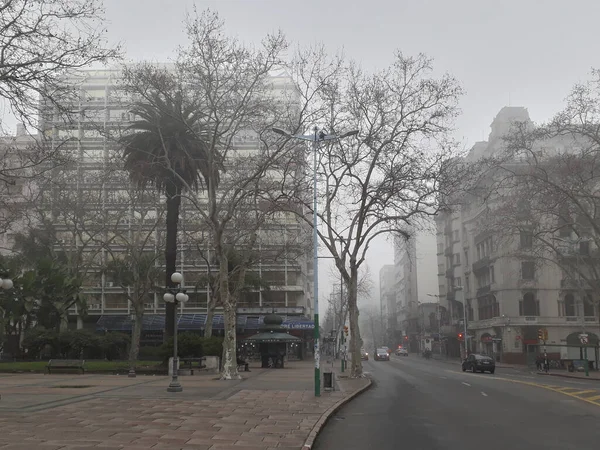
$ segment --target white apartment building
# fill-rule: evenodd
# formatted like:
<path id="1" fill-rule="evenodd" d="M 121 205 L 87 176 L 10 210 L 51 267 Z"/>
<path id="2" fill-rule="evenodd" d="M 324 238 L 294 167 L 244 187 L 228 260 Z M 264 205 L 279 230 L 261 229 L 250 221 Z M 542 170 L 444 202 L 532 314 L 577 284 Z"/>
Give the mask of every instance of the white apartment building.
<path id="1" fill-rule="evenodd" d="M 116 146 L 110 135 L 127 126 L 132 117 L 121 101 L 122 93 L 119 88 L 120 70 L 84 70 L 78 78 L 70 81 L 78 84 L 80 91 L 79 108 L 82 112 L 77 121 L 67 124 L 51 110 L 42 110 L 41 120 L 44 133 L 64 145 L 66 139 L 71 138 L 66 144 L 76 159 L 68 188 L 71 192 L 85 194 L 83 198 L 97 198 L 94 202 L 86 201 L 85 207 L 90 214 L 121 209 L 126 212 L 118 226 L 149 233 L 148 251 L 163 254 L 164 222 L 161 218 L 162 198 L 151 192 L 138 206 L 127 205 L 130 187 L 127 175 L 122 169 L 111 172 L 110 180 L 98 177 L 111 164 L 120 163 Z M 303 222 L 290 214 L 282 214 L 277 224 L 277 239 L 272 240 L 272 229 L 261 242 L 260 254 L 277 254 L 276 258 L 261 257 L 260 262 L 253 268 L 272 288 L 245 292 L 239 303 L 238 316 L 238 333 L 251 335 L 262 323 L 262 316 L 274 310 L 285 317 L 285 324 L 291 329 L 303 330 L 313 328 L 310 318 L 313 312 L 312 285 L 312 260 L 304 254 L 290 259 L 287 252 L 277 251 L 275 242 L 310 242 L 310 231 Z M 94 253 L 94 266 L 89 270 L 84 291 L 88 305 L 87 317 L 83 319 L 75 308 L 71 312 L 71 321 L 79 326 L 129 331 L 131 307 L 123 290 L 112 283 L 100 272 L 108 257 L 107 250 L 89 244 L 87 251 Z M 193 228 L 193 206 L 183 200 L 181 209 L 178 269 L 184 276 L 184 283 L 191 300 L 180 306 L 180 329 L 203 330 L 210 293 L 202 281 L 207 278 L 208 270 L 204 257 L 210 256 L 210 244 L 206 243 L 203 256 L 197 248 L 185 239 L 185 230 Z M 159 334 L 164 326 L 164 303 L 159 292 L 154 292 L 147 299 L 143 332 Z M 249 132 L 235 138 L 235 150 L 250 151 L 258 149 L 260 144 L 258 138 Z M 62 240 L 75 246 L 83 245 L 81 241 L 74 241 L 74 232 L 64 221 L 56 224 Z M 284 74 L 272 77 L 273 90 L 293 90 L 292 80 Z M 223 329 L 223 318 L 217 313 L 212 324 L 217 333 Z M 54 192 L 48 192 L 50 204 L 59 205 Z M 125 251 L 114 240 L 110 251 Z M 163 265 L 163 256 L 156 259 L 158 265 Z"/>
<path id="2" fill-rule="evenodd" d="M 385 328 L 386 327 L 384 336 L 388 346 L 395 345 L 397 327 L 396 304 L 395 266 L 391 264 L 382 266 L 379 272 L 379 287 L 380 309 Z"/>
<path id="3" fill-rule="evenodd" d="M 478 220 L 490 205 L 473 202 L 465 202 L 453 211 L 437 215 L 437 252 L 439 295 L 445 314 L 442 319 L 442 331 L 447 337 L 447 352 L 457 357 L 461 352 L 462 337 L 465 327 L 464 320 L 466 315 L 468 349 L 472 352 L 484 352 L 508 363 L 530 363 L 539 350 L 538 330 L 545 329 L 548 333 L 547 350 L 552 359 L 580 358 L 578 349 L 566 347 L 584 329 L 598 329 L 598 314 L 593 305 L 583 303 L 580 312 L 576 312 L 573 299 L 577 294 L 572 286 L 568 286 L 562 272 L 553 264 L 538 265 L 533 261 L 515 257 L 515 251 L 526 249 L 526 239 L 522 236 L 515 239 L 514 249 L 509 248 L 489 230 L 481 228 Z M 492 122 L 489 141 L 476 143 L 467 157 L 467 161 L 495 154 L 502 149 L 504 136 L 514 121 L 530 122 L 527 110 L 521 107 L 504 107 Z M 597 355 L 587 354 L 590 360 L 597 360 Z"/>

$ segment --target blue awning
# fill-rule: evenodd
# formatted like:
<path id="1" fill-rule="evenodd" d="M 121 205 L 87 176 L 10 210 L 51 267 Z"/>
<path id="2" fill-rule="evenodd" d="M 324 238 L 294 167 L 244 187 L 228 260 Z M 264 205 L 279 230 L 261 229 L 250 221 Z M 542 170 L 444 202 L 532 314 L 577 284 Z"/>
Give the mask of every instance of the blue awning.
<path id="1" fill-rule="evenodd" d="M 114 331 L 131 332 L 132 328 L 133 322 L 128 315 L 103 315 L 97 320 L 96 327 L 96 331 Z M 207 318 L 207 314 L 182 314 L 178 316 L 178 329 L 184 331 L 204 330 Z M 314 329 L 314 322 L 304 317 L 296 316 L 283 316 L 283 320 L 282 326 L 291 330 L 301 330 Z M 237 317 L 237 328 L 250 331 L 259 330 L 263 325 L 264 315 L 259 316 L 245 315 L 239 314 Z M 164 329 L 165 325 L 165 314 L 145 314 L 143 318 L 142 331 L 160 331 Z M 215 314 L 213 317 L 213 330 L 224 330 L 224 318 L 222 314 Z"/>

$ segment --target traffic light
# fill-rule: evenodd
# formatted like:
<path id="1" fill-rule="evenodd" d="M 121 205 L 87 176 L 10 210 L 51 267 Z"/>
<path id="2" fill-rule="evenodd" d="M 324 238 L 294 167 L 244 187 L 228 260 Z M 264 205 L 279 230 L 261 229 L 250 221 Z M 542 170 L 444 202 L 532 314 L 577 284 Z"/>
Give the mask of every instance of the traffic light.
<path id="1" fill-rule="evenodd" d="M 347 337 L 349 333 L 349 329 L 348 326 L 344 326 L 344 333 L 346 337 Z"/>
<path id="2" fill-rule="evenodd" d="M 408 336 L 404 336 L 404 340 L 406 341 L 410 338 Z"/>
<path id="3" fill-rule="evenodd" d="M 462 341 L 464 337 L 463 333 L 458 333 L 458 340 L 461 341 Z"/>
<path id="4" fill-rule="evenodd" d="M 543 340 L 546 341 L 548 340 L 548 331 L 549 330 L 545 329 L 543 331 Z"/>
<path id="5" fill-rule="evenodd" d="M 544 333 L 542 329 L 538 329 L 538 340 L 544 340 Z"/>

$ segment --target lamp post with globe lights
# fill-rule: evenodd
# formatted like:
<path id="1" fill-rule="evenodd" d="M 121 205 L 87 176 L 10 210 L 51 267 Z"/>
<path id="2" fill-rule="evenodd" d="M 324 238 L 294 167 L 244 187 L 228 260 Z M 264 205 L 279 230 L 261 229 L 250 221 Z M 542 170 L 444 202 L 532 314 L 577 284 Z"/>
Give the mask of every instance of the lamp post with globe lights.
<path id="1" fill-rule="evenodd" d="M 183 281 L 183 275 L 178 272 L 174 272 L 171 276 L 171 281 L 179 286 L 174 289 L 168 288 L 163 297 L 164 301 L 167 303 L 174 303 L 175 307 L 174 320 L 173 347 L 172 378 L 167 390 L 169 392 L 181 392 L 184 390 L 178 380 L 178 361 L 177 336 L 178 332 L 177 327 L 178 318 L 177 311 L 177 305 L 188 301 L 189 297 L 186 293 L 186 290 L 181 288 Z"/>

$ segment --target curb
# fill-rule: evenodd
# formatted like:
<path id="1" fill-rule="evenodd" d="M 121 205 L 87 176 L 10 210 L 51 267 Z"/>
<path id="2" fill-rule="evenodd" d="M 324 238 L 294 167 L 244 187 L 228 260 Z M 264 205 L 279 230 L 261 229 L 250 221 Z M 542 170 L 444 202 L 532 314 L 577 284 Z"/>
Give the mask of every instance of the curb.
<path id="1" fill-rule="evenodd" d="M 372 386 L 372 380 L 369 377 L 367 384 L 337 402 L 324 412 L 311 430 L 301 449 L 303 450 L 311 450 L 315 440 L 321 430 L 333 414 L 344 405 Z"/>
<path id="2" fill-rule="evenodd" d="M 566 378 L 572 379 L 576 379 L 586 381 L 600 381 L 600 378 L 592 377 L 580 377 L 557 373 L 539 373 L 538 371 L 537 375 L 540 376 L 550 376 Z"/>

